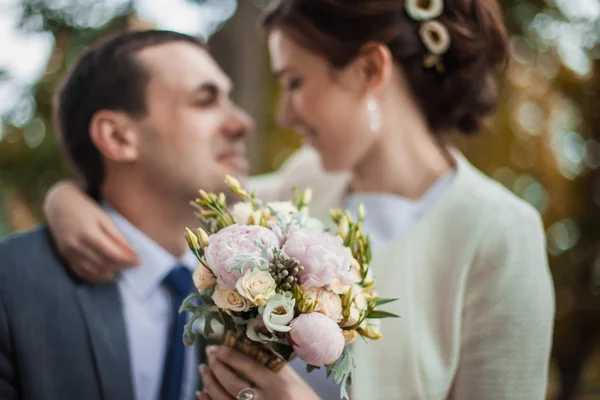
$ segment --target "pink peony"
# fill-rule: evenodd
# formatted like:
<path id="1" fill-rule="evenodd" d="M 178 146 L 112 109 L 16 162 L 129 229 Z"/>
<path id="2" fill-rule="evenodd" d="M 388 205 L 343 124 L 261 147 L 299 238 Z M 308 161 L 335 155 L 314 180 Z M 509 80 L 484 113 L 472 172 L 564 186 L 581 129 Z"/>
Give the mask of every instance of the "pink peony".
<path id="1" fill-rule="evenodd" d="M 350 270 L 353 260 L 350 250 L 344 246 L 341 238 L 317 229 L 300 229 L 291 231 L 288 235 L 283 250 L 290 257 L 298 259 L 304 270 L 298 274 L 301 283 L 305 288 L 322 287 L 329 289 L 334 289 L 340 284 L 344 286 L 351 285 L 352 281 Z"/>
<path id="2" fill-rule="evenodd" d="M 262 252 L 255 242 L 258 241 L 264 245 L 269 249 L 268 254 L 269 261 L 273 259 L 272 249 L 280 247 L 280 243 L 276 235 L 270 229 L 256 225 L 239 225 L 235 224 L 225 228 L 210 236 L 210 243 L 206 250 L 206 259 L 207 263 L 217 278 L 218 283 L 231 289 L 234 289 L 237 281 L 252 265 L 251 261 L 246 262 L 241 271 L 237 270 L 230 272 L 230 269 L 238 263 L 236 259 L 241 256 L 252 256 L 258 261 L 262 256 Z"/>
<path id="3" fill-rule="evenodd" d="M 314 313 L 302 314 L 291 322 L 291 329 L 289 333 L 293 348 L 298 357 L 308 364 L 319 367 L 333 363 L 338 360 L 343 351 L 345 343 L 345 339 L 343 334 L 336 322 L 321 313 L 313 312 Z"/>

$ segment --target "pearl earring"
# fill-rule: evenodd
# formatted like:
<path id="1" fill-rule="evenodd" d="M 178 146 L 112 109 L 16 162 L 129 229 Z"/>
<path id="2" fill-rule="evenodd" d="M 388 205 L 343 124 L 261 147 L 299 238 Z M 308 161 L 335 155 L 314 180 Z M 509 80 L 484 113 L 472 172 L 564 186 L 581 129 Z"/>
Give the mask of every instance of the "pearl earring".
<path id="1" fill-rule="evenodd" d="M 378 104 L 374 96 L 369 96 L 367 103 L 367 109 L 368 111 L 370 128 L 372 132 L 377 132 L 380 128 L 381 123 L 380 122 L 380 117 L 378 108 Z"/>

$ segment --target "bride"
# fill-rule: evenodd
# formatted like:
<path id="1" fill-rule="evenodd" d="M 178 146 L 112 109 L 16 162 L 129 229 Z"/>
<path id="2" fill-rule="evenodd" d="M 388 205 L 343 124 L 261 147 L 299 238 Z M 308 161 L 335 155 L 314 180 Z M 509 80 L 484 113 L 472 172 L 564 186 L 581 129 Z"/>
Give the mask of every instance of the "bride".
<path id="1" fill-rule="evenodd" d="M 284 0 L 264 16 L 273 71 L 282 88 L 278 117 L 281 124 L 297 129 L 314 150 L 302 149 L 274 175 L 251 181 L 261 198 L 288 199 L 293 186 L 314 188 L 313 214 L 326 219 L 329 207 L 346 207 L 353 211 L 363 202 L 368 210 L 364 228 L 372 238 L 375 249 L 372 263 L 381 296 L 400 298 L 387 308 L 403 318 L 383 321 L 384 340 L 374 343 L 353 343 L 358 367 L 352 385 L 354 399 L 544 399 L 554 313 L 553 287 L 548 268 L 542 222 L 536 210 L 474 168 L 458 151 L 445 144 L 449 133 L 475 134 L 497 101 L 495 74 L 508 61 L 507 34 L 497 0 L 324 0 L 320 1 Z M 206 391 L 198 396 L 203 399 L 233 398 L 245 385 L 254 399 L 295 398 L 285 391 L 299 382 L 297 376 L 281 375 L 266 387 L 262 367 L 234 352 L 213 348 L 210 367 L 202 367 Z M 49 223 L 60 245 L 68 236 L 88 252 L 100 246 L 92 240 L 93 246 L 86 248 L 90 233 L 82 229 L 96 219 L 110 224 L 93 203 L 70 184 L 57 185 L 46 205 Z M 78 251 L 64 246 L 68 258 Z M 232 372 L 244 372 L 245 381 Z M 73 215 L 73 209 L 86 210 Z"/>

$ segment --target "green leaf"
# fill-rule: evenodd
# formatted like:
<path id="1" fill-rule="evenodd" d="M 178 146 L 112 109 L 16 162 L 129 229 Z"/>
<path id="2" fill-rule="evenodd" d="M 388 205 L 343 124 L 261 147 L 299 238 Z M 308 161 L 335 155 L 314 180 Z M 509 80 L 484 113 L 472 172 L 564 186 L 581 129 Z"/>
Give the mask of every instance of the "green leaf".
<path id="1" fill-rule="evenodd" d="M 334 370 L 335 364 L 336 363 L 333 363 L 326 366 L 327 378 L 329 379 Z"/>
<path id="2" fill-rule="evenodd" d="M 399 318 L 401 317 L 397 315 L 386 311 L 378 310 L 372 310 L 367 314 L 366 318 L 370 319 L 389 318 Z"/>
<path id="3" fill-rule="evenodd" d="M 315 370 L 319 370 L 321 368 L 316 366 L 315 366 L 308 364 L 307 363 L 306 368 L 307 373 L 310 373 Z"/>
<path id="4" fill-rule="evenodd" d="M 399 300 L 396 298 L 393 299 L 389 298 L 377 298 L 376 305 L 377 306 L 378 306 L 390 303 Z"/>

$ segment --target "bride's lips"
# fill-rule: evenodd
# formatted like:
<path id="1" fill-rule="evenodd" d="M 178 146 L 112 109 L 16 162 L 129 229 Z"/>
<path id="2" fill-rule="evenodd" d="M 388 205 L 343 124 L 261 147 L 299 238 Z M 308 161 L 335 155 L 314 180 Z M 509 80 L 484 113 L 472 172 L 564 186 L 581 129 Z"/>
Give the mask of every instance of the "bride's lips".
<path id="1" fill-rule="evenodd" d="M 225 153 L 219 156 L 217 159 L 219 163 L 223 164 L 241 174 L 247 174 L 249 169 L 249 163 L 247 158 L 245 154 L 240 152 L 228 152 L 230 153 Z"/>

